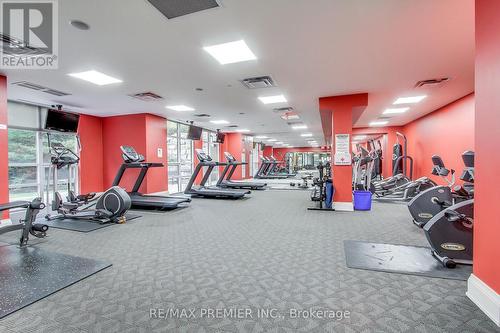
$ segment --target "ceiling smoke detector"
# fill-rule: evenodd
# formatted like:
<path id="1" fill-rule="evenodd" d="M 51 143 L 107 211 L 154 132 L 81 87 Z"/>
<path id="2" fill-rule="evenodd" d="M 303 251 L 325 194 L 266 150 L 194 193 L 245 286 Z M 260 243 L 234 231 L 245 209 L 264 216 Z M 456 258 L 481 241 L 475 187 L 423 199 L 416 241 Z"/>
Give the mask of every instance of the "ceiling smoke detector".
<path id="1" fill-rule="evenodd" d="M 276 83 L 274 81 L 271 76 L 259 76 L 261 77 L 256 77 L 248 78 L 241 80 L 242 84 L 249 89 L 258 89 L 265 88 L 276 87 Z"/>
<path id="2" fill-rule="evenodd" d="M 162 99 L 164 98 L 152 92 L 142 92 L 144 93 L 131 94 L 130 97 L 138 99 L 144 101 L 148 102 L 160 100 L 164 100 Z"/>
<path id="3" fill-rule="evenodd" d="M 446 77 L 442 78 L 436 78 L 418 81 L 415 85 L 416 88 L 428 86 L 435 86 L 440 85 L 450 80 L 450 78 Z"/>

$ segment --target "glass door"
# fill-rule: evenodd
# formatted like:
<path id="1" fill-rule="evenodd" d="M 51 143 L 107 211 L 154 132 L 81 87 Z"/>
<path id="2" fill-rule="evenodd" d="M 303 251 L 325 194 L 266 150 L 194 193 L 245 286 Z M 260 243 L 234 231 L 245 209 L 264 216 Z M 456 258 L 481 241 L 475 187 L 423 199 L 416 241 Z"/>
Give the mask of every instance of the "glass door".
<path id="1" fill-rule="evenodd" d="M 193 171 L 193 163 L 192 158 L 193 154 L 192 141 L 187 138 L 188 126 L 177 122 L 167 121 L 167 142 L 168 176 L 168 189 L 169 193 L 178 193 L 184 191 Z"/>

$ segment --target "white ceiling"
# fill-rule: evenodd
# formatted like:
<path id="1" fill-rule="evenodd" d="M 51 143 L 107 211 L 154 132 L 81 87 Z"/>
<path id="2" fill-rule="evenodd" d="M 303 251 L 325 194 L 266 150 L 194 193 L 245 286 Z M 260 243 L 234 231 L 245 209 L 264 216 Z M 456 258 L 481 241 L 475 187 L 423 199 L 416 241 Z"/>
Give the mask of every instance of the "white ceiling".
<path id="1" fill-rule="evenodd" d="M 258 135 L 266 135 L 296 146 L 304 146 L 307 141 L 270 110 L 275 106 L 265 106 L 256 97 L 283 93 L 318 140 L 323 138 L 317 97 L 365 92 L 369 93 L 369 106 L 356 122 L 354 127 L 363 127 L 376 118 L 399 96 L 427 93 L 429 97 L 406 114 L 392 118 L 389 125 L 402 125 L 473 91 L 474 85 L 474 0 L 221 0 L 223 7 L 168 20 L 145 0 L 59 0 L 60 50 L 58 70 L 5 71 L 11 82 L 25 80 L 67 92 L 73 95 L 58 98 L 19 87 L 9 86 L 9 99 L 22 99 L 47 104 L 61 103 L 81 112 L 98 115 L 111 115 L 148 112 L 179 120 L 196 120 L 199 125 L 215 129 L 222 126 L 199 121 L 190 114 L 166 110 L 164 105 L 183 104 L 195 107 L 197 113 L 209 113 L 212 119 L 225 119 Z M 201 47 L 244 39 L 259 60 L 221 66 Z M 123 80 L 121 84 L 100 87 L 68 76 L 67 73 L 85 71 L 92 68 Z M 278 84 L 277 88 L 254 90 L 245 89 L 238 81 L 246 77 L 271 74 Z M 444 86 L 427 90 L 412 88 L 417 81 L 442 76 L 452 78 Z M 149 103 L 131 99 L 127 94 L 152 91 L 164 97 L 165 101 Z M 72 19 L 84 20 L 92 27 L 89 31 L 80 31 L 67 24 Z M 203 92 L 194 91 L 198 87 L 204 88 Z"/>

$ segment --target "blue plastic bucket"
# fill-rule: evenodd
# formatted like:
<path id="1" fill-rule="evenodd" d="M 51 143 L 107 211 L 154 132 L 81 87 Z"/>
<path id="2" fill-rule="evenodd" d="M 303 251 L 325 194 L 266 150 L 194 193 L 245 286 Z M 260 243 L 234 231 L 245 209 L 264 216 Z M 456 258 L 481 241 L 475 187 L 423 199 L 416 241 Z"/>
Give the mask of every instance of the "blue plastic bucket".
<path id="1" fill-rule="evenodd" d="M 357 210 L 367 211 L 371 210 L 372 194 L 370 191 L 353 191 L 354 201 L 354 209 Z"/>

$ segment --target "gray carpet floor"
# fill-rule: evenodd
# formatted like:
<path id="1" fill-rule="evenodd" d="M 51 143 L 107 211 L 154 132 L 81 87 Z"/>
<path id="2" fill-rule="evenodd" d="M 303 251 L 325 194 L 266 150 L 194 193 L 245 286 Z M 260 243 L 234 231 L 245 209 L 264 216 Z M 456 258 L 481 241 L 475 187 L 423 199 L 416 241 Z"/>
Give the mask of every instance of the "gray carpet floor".
<path id="1" fill-rule="evenodd" d="M 346 239 L 415 245 L 427 245 L 423 233 L 410 222 L 405 206 L 394 204 L 375 204 L 373 211 L 351 213 L 307 211 L 306 207 L 311 205 L 308 191 L 255 191 L 250 199 L 235 201 L 194 199 L 189 208 L 167 213 L 146 213 L 142 219 L 85 234 L 55 229 L 50 230 L 50 237 L 32 243 L 47 250 L 113 262 L 112 267 L 0 320 L 1 332 L 299 332 L 495 332 L 498 328 L 465 296 L 466 282 L 351 269 L 346 267 L 342 241 Z M 151 319 L 151 308 L 193 308 L 197 309 L 224 308 L 277 309 L 279 318 L 211 319 L 197 315 L 195 319 Z M 311 308 L 333 311 L 349 311 L 349 319 L 338 320 L 289 318 L 289 309 L 307 310 Z M 17 235 L 2 235 L 1 240 L 17 241 Z"/>

